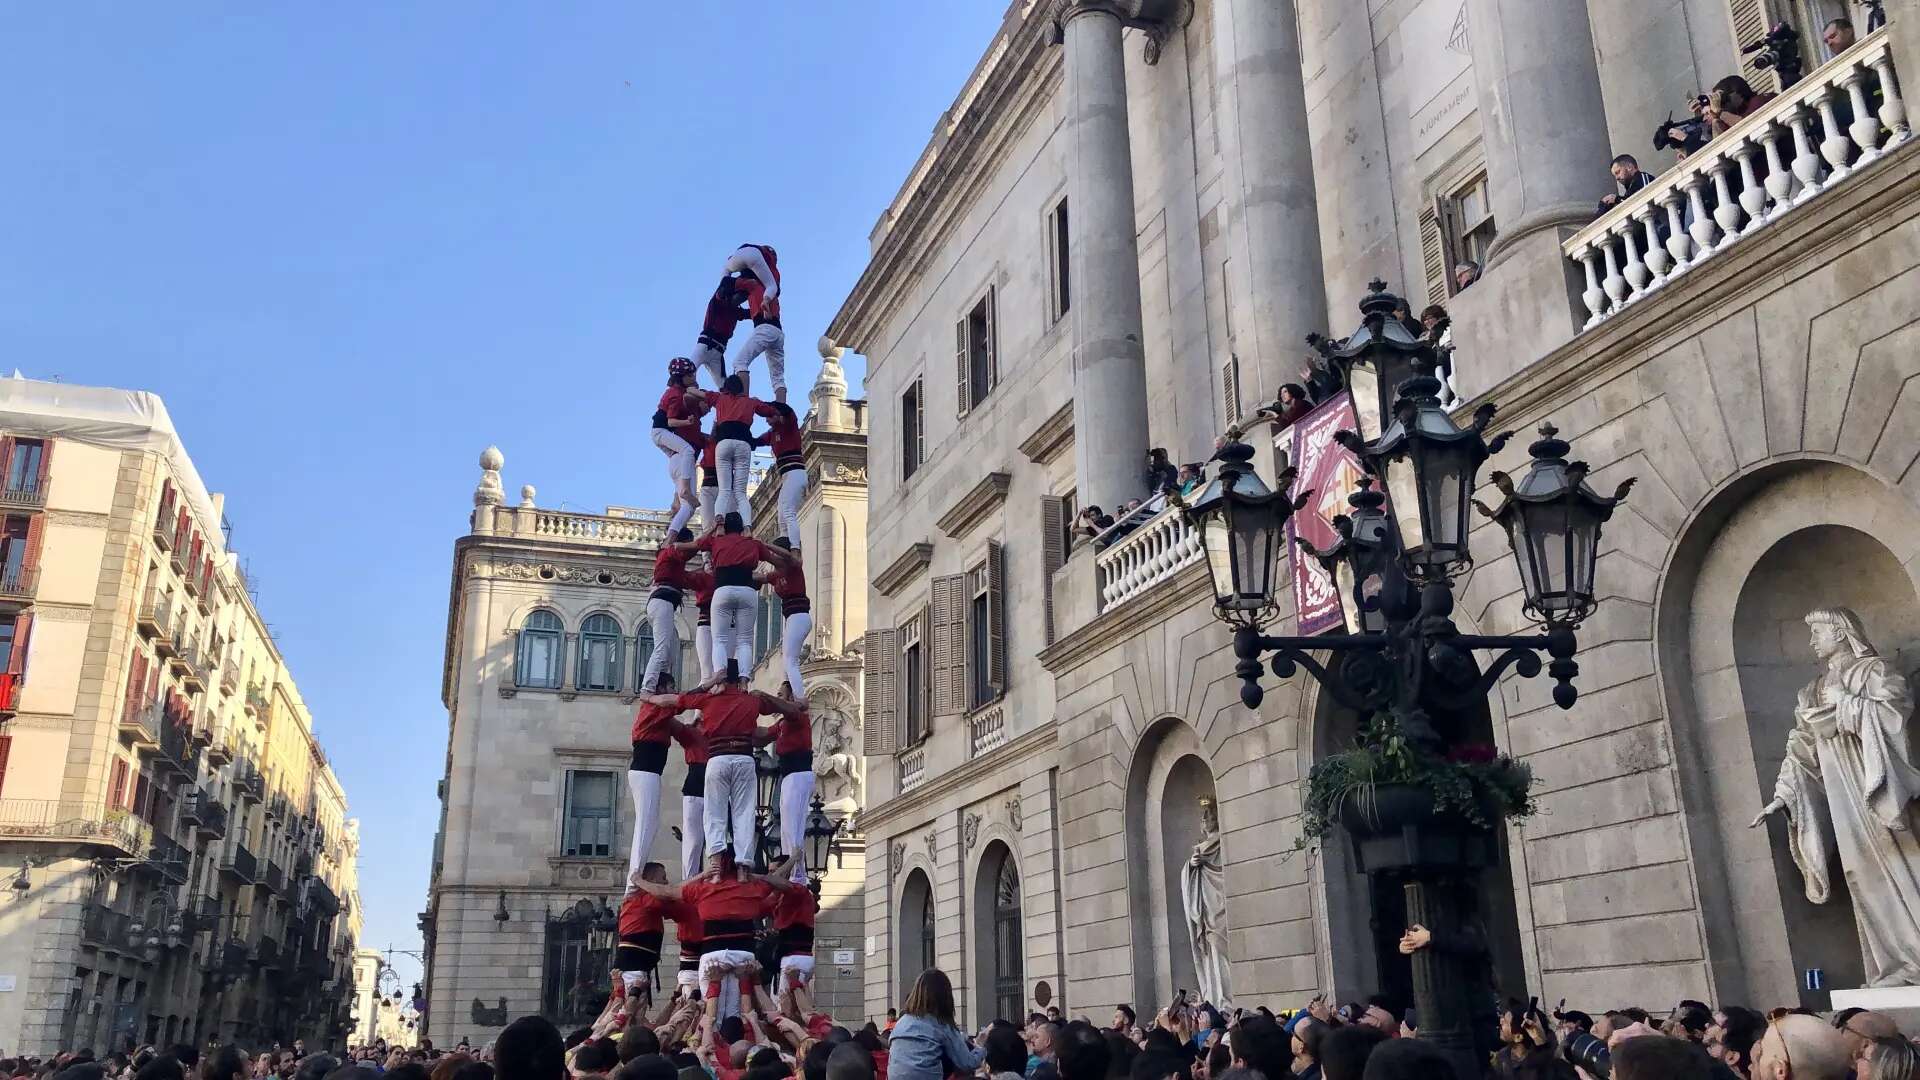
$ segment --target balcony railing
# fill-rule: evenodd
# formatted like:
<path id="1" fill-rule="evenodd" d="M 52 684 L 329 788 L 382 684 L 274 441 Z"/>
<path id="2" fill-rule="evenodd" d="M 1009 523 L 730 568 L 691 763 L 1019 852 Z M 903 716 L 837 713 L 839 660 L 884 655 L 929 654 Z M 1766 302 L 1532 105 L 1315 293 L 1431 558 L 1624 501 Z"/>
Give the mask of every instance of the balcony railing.
<path id="1" fill-rule="evenodd" d="M 185 848 L 171 838 L 161 833 L 154 833 L 152 838 L 147 862 L 142 865 L 174 883 L 184 883 L 188 871 L 189 855 Z"/>
<path id="2" fill-rule="evenodd" d="M 977 757 L 999 747 L 1007 742 L 1005 709 L 1003 704 L 996 704 L 972 715 L 967 719 L 969 757 Z"/>
<path id="3" fill-rule="evenodd" d="M 0 507 L 15 508 L 36 508 L 44 506 L 46 499 L 46 491 L 38 475 L 34 474 L 23 478 L 21 487 L 7 487 L 0 490 Z"/>
<path id="4" fill-rule="evenodd" d="M 287 873 L 272 857 L 264 861 L 264 869 L 258 880 L 259 884 L 269 892 L 284 899 L 287 892 Z"/>
<path id="5" fill-rule="evenodd" d="M 74 841 L 103 844 L 130 854 L 145 854 L 152 835 L 150 826 L 122 810 L 110 810 L 101 805 L 89 805 L 70 801 L 0 798 L 0 837 Z"/>
<path id="6" fill-rule="evenodd" d="M 664 542 L 666 532 L 664 524 L 641 518 L 612 517 L 544 510 L 522 511 L 504 509 L 496 512 L 496 522 L 514 521 L 516 535 L 522 530 L 517 526 L 530 516 L 531 522 L 524 531 L 530 535 L 543 538 L 580 541 L 621 547 L 654 548 Z"/>
<path id="7" fill-rule="evenodd" d="M 331 915 L 338 914 L 340 907 L 338 896 L 323 878 L 311 876 L 306 879 L 307 883 L 307 897 L 309 902 L 326 914 Z"/>
<path id="8" fill-rule="evenodd" d="M 81 946 L 123 952 L 129 951 L 132 938 L 130 929 L 132 921 L 130 916 L 98 902 L 89 902 L 84 909 L 80 929 Z"/>
<path id="9" fill-rule="evenodd" d="M 194 825 L 202 836 L 216 838 L 224 836 L 227 828 L 228 816 L 226 809 L 206 789 L 196 789 L 183 801 L 181 814 L 183 823 Z"/>
<path id="10" fill-rule="evenodd" d="M 252 761 L 242 759 L 242 766 L 236 766 L 235 779 L 242 799 L 258 804 L 265 799 L 265 787 L 264 778 Z"/>
<path id="11" fill-rule="evenodd" d="M 213 724 L 213 734 L 206 751 L 209 762 L 216 766 L 224 765 L 235 759 L 236 752 L 232 733 L 224 722 Z"/>
<path id="12" fill-rule="evenodd" d="M 219 870 L 224 875 L 243 885 L 253 885 L 258 880 L 258 866 L 256 858 L 243 844 L 235 842 L 220 863 Z"/>
<path id="13" fill-rule="evenodd" d="M 900 781 L 900 787 L 903 792 L 912 789 L 924 781 L 926 777 L 926 748 L 922 745 L 901 753 L 898 757 Z"/>
<path id="14" fill-rule="evenodd" d="M 1160 497 L 1135 512 L 1152 511 L 1143 517 L 1122 519 L 1103 536 L 1113 537 L 1095 559 L 1101 610 L 1112 608 L 1202 559 L 1202 539 L 1176 506 L 1162 505 L 1156 510 Z M 1113 534 L 1131 522 L 1132 528 L 1116 538 Z"/>
<path id="15" fill-rule="evenodd" d="M 181 646 L 178 657 L 173 661 L 176 672 L 181 676 L 183 687 L 188 693 L 196 694 L 204 691 L 206 687 L 204 663 L 198 642 L 188 642 Z"/>
<path id="16" fill-rule="evenodd" d="M 40 568 L 35 566 L 16 565 L 0 568 L 0 599 L 19 600 L 32 600 L 36 594 Z"/>
<path id="17" fill-rule="evenodd" d="M 165 722 L 163 711 L 158 702 L 134 697 L 123 706 L 119 728 L 120 734 L 127 739 L 135 749 L 149 750 L 158 749 L 160 728 Z"/>
<path id="18" fill-rule="evenodd" d="M 182 726 L 163 717 L 159 728 L 158 752 L 155 757 L 155 764 L 161 772 L 172 771 L 184 778 L 192 778 L 198 754 L 192 747 Z"/>
<path id="19" fill-rule="evenodd" d="M 1565 257 L 1583 266 L 1587 287 L 1582 297 L 1591 315 L 1585 326 L 1593 327 L 1751 235 L 1771 225 L 1830 188 L 1873 166 L 1912 135 L 1894 70 L 1885 28 L 1858 42 L 1563 243 Z M 1877 88 L 1882 98 L 1877 111 L 1869 100 Z M 1841 125 L 1842 112 L 1851 114 L 1851 123 Z"/>
<path id="20" fill-rule="evenodd" d="M 234 660 L 228 659 L 221 664 L 220 685 L 221 691 L 230 697 L 238 691 L 239 683 L 239 666 Z"/>

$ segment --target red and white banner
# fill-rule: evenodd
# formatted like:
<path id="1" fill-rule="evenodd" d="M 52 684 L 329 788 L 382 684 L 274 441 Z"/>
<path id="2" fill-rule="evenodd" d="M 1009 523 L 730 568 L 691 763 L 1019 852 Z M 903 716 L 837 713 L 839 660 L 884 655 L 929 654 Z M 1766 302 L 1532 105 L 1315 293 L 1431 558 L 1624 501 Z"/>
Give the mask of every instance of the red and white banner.
<path id="1" fill-rule="evenodd" d="M 1357 489 L 1364 470 L 1352 453 L 1334 441 L 1336 431 L 1359 429 L 1350 394 L 1343 391 L 1315 407 L 1291 426 L 1290 461 L 1298 473 L 1289 494 L 1293 499 L 1307 491 L 1314 492 L 1309 502 L 1290 517 L 1287 527 L 1299 635 L 1313 635 L 1344 626 L 1343 601 L 1336 578 L 1293 541 L 1301 536 L 1321 551 L 1330 548 L 1340 539 L 1332 524 L 1332 518 L 1349 510 L 1348 496 Z"/>

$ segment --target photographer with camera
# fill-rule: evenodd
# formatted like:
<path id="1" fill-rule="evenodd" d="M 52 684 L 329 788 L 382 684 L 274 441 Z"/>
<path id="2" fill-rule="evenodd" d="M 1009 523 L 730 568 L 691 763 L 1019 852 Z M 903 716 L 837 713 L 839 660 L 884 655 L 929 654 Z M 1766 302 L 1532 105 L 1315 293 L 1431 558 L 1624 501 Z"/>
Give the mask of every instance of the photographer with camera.
<path id="1" fill-rule="evenodd" d="M 1708 103 L 1705 110 L 1712 134 L 1717 136 L 1736 126 L 1739 122 L 1775 99 L 1778 94 L 1757 92 L 1743 77 L 1735 75 L 1726 77 L 1716 83 L 1708 95 Z"/>
<path id="2" fill-rule="evenodd" d="M 1677 162 L 1683 162 L 1691 154 L 1704 147 L 1712 136 L 1706 113 L 1711 100 L 1706 94 L 1694 96 L 1688 103 L 1690 119 L 1676 122 L 1671 112 L 1653 134 L 1652 144 L 1656 150 L 1674 149 Z"/>

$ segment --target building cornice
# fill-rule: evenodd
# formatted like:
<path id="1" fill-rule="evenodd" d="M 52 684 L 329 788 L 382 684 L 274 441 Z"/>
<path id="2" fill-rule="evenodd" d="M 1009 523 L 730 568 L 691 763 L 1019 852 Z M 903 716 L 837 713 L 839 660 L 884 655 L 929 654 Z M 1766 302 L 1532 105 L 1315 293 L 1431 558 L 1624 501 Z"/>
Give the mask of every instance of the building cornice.
<path id="1" fill-rule="evenodd" d="M 1019 451 L 1031 461 L 1044 466 L 1051 463 L 1073 440 L 1075 434 L 1073 403 L 1070 399 L 1066 404 L 1046 419 L 1019 444 Z"/>
<path id="2" fill-rule="evenodd" d="M 933 545 L 925 540 L 910 545 L 895 561 L 873 578 L 873 584 L 884 596 L 891 596 L 920 574 L 930 564 L 933 552 Z"/>
<path id="3" fill-rule="evenodd" d="M 896 795 L 878 807 L 867 810 L 859 816 L 861 831 L 871 834 L 899 819 L 910 819 L 922 814 L 929 805 L 964 787 L 999 774 L 1013 775 L 1012 764 L 1053 749 L 1058 741 L 1057 727 L 1048 722 L 995 749 L 943 774 L 937 779 Z"/>
<path id="4" fill-rule="evenodd" d="M 1040 651 L 1036 656 L 1046 669 L 1057 676 L 1138 634 L 1158 626 L 1178 611 L 1200 604 L 1212 603 L 1210 573 L 1205 560 L 1196 562 L 1106 611 Z"/>
<path id="5" fill-rule="evenodd" d="M 958 539 L 964 536 L 985 517 L 1004 503 L 1011 484 L 1011 474 L 1006 472 L 990 472 L 970 490 L 958 498 L 938 520 L 937 525 L 949 538 Z"/>

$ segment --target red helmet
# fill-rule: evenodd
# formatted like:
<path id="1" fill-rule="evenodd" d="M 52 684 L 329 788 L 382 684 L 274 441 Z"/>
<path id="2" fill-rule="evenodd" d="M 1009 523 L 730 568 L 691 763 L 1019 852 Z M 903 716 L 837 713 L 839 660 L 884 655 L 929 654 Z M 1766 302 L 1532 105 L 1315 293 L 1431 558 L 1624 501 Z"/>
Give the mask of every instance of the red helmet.
<path id="1" fill-rule="evenodd" d="M 669 362 L 669 378 L 676 378 L 692 374 L 695 369 L 694 363 L 689 358 L 681 357 L 674 357 Z"/>

